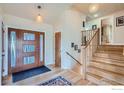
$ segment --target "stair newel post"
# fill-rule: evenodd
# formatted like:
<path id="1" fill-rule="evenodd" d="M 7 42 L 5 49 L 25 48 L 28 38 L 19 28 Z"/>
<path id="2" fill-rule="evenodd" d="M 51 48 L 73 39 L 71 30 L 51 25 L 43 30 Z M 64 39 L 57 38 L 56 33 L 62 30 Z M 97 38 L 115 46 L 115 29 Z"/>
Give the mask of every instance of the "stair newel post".
<path id="1" fill-rule="evenodd" d="M 84 79 L 86 79 L 86 64 L 87 60 L 86 49 L 85 49 L 84 53 L 85 51 L 85 56 L 84 67 Z"/>
<path id="2" fill-rule="evenodd" d="M 89 31 L 85 31 L 86 35 L 86 39 L 87 43 L 83 46 L 82 47 L 82 52 L 81 50 L 82 54 L 82 60 L 83 66 L 82 67 L 83 79 L 86 79 L 87 77 L 87 68 L 93 56 L 93 55 L 95 52 L 97 48 L 98 44 L 99 40 L 98 42 L 99 36 L 99 29 L 95 29 L 97 30 L 92 31 L 94 30 L 87 32 Z M 91 35 L 92 33 L 92 37 Z M 92 38 L 89 38 L 90 37 Z"/>
<path id="3" fill-rule="evenodd" d="M 87 61 L 86 56 L 86 49 L 84 47 L 86 46 L 82 46 L 81 50 L 82 48 L 81 52 L 82 58 L 81 59 L 83 64 L 82 67 L 82 75 L 84 80 L 86 80 L 86 59 Z"/>

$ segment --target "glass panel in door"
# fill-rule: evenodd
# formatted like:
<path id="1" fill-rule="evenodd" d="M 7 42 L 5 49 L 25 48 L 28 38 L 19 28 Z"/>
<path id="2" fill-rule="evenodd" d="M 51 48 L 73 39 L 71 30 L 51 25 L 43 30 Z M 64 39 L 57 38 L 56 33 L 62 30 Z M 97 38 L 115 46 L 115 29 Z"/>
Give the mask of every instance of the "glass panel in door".
<path id="1" fill-rule="evenodd" d="M 43 35 L 41 33 L 40 38 L 40 62 L 43 62 Z"/>
<path id="2" fill-rule="evenodd" d="M 10 34 L 11 44 L 10 48 L 11 46 L 11 67 L 15 67 L 16 65 L 16 32 L 12 31 Z"/>
<path id="3" fill-rule="evenodd" d="M 9 70 L 10 72 L 8 73 L 13 73 L 17 72 L 22 71 L 33 68 L 44 65 L 44 33 L 29 31 L 18 29 L 9 28 L 8 30 L 9 36 L 8 40 L 9 42 L 9 53 L 7 54 L 11 55 L 9 57 L 10 60 L 8 60 L 9 62 Z"/>
<path id="4" fill-rule="evenodd" d="M 32 33 L 28 32 L 22 32 L 23 37 L 22 35 L 23 39 L 22 40 L 22 52 L 23 50 L 22 55 L 23 53 L 22 62 L 23 60 L 22 64 L 25 66 L 30 65 L 34 66 L 32 65 L 36 66 L 34 65 L 38 62 L 37 57 L 38 53 L 37 55 L 38 51 L 37 53 L 36 49 L 38 45 L 37 46 L 38 42 L 37 44 L 38 40 L 36 40 L 37 35 L 36 34 L 31 32 Z"/>

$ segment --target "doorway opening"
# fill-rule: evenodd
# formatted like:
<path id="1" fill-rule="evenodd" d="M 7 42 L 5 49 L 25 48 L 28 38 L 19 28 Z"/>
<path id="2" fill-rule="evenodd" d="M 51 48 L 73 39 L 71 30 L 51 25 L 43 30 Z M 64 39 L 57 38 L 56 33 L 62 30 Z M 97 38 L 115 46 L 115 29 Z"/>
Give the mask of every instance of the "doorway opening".
<path id="1" fill-rule="evenodd" d="M 107 19 L 102 19 L 101 22 L 101 44 L 104 45 L 110 45 L 112 42 L 112 33 L 113 35 L 112 30 L 113 30 L 112 27 L 113 29 L 112 24 L 112 19 L 110 18 L 105 18 Z"/>

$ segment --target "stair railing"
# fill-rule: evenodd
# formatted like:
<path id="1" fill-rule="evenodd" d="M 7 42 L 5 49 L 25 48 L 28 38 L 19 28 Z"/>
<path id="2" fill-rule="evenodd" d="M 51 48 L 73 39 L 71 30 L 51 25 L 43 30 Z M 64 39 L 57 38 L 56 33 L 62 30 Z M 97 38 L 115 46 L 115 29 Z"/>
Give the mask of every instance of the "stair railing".
<path id="1" fill-rule="evenodd" d="M 80 63 L 83 63 L 83 72 L 82 70 L 83 74 L 83 79 L 86 79 L 87 66 L 88 66 L 93 56 L 93 55 L 95 52 L 98 46 L 99 42 L 99 29 L 94 30 L 84 31 L 83 32 L 82 34 L 84 35 L 81 35 L 85 37 L 85 39 L 81 41 L 84 41 L 82 42 L 81 57 L 82 57 L 81 60 L 82 62 Z"/>
<path id="2" fill-rule="evenodd" d="M 82 31 L 82 46 L 86 46 L 89 41 L 90 41 L 97 30 L 84 30 L 86 31 Z"/>
<path id="3" fill-rule="evenodd" d="M 80 65 L 82 65 L 77 59 L 73 57 L 70 53 L 66 51 L 66 54 L 69 56 L 76 62 Z"/>

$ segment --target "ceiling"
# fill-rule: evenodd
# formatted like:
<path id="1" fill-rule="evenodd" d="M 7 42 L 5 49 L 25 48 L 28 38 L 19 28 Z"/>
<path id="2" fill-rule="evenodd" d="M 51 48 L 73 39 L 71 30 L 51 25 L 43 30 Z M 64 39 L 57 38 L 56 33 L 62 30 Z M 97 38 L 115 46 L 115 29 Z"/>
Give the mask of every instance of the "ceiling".
<path id="1" fill-rule="evenodd" d="M 104 16 L 110 14 L 114 12 L 119 11 L 124 9 L 124 3 L 119 4 L 121 3 L 116 4 L 108 3 L 95 4 L 94 2 L 94 4 L 90 3 L 80 3 L 74 4 L 68 3 L 64 4 L 64 3 L 59 4 L 58 2 L 58 4 L 56 3 L 57 4 L 51 3 L 52 4 L 48 3 L 40 4 L 34 3 L 36 4 L 32 3 L 23 3 L 19 4 L 18 2 L 18 4 L 14 3 L 8 3 L 4 4 L 0 4 L 0 5 L 5 13 L 10 14 L 15 16 L 29 19 L 34 20 L 35 20 L 35 19 L 38 14 L 40 12 L 41 16 L 42 15 L 45 22 L 46 23 L 52 24 L 56 22 L 64 11 L 70 8 L 74 9 L 81 12 L 82 13 L 87 16 L 88 19 L 92 19 Z M 37 6 L 40 5 L 42 6 L 42 9 L 39 11 L 38 12 Z"/>
<path id="2" fill-rule="evenodd" d="M 124 3 L 98 3 L 100 4 L 96 3 L 87 3 L 85 4 L 74 4 L 73 7 L 74 8 L 82 13 L 85 13 L 83 14 L 87 15 L 87 17 L 89 20 L 100 17 L 111 14 L 112 13 L 119 11 L 124 9 Z"/>
<path id="3" fill-rule="evenodd" d="M 1 7 L 2 5 L 2 8 L 5 13 L 19 17 L 25 18 L 28 19 L 35 20 L 37 15 L 40 13 L 42 16 L 43 17 L 43 21 L 46 23 L 51 24 L 55 23 L 59 18 L 59 17 L 63 11 L 64 11 L 69 8 L 71 4 L 48 4 L 50 3 L 44 4 L 42 4 L 38 3 L 40 4 L 34 3 L 36 4 L 32 3 L 20 3 L 22 4 L 17 3 L 13 4 L 15 3 L 10 3 L 5 4 L 0 4 Z M 38 11 L 37 7 L 39 4 L 42 8 L 39 10 Z"/>

